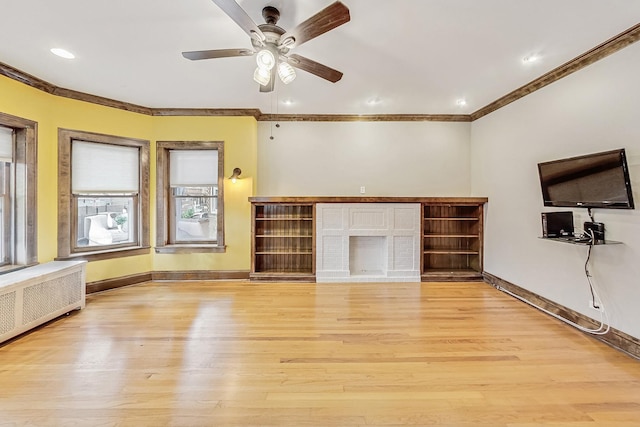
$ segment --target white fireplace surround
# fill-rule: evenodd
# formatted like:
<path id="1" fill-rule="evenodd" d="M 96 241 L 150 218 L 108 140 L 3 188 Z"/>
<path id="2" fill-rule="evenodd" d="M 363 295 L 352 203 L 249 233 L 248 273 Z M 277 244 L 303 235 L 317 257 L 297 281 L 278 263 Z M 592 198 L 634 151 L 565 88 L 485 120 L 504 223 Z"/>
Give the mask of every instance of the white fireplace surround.
<path id="1" fill-rule="evenodd" d="M 420 282 L 420 203 L 317 203 L 316 211 L 316 282 L 326 282 Z"/>

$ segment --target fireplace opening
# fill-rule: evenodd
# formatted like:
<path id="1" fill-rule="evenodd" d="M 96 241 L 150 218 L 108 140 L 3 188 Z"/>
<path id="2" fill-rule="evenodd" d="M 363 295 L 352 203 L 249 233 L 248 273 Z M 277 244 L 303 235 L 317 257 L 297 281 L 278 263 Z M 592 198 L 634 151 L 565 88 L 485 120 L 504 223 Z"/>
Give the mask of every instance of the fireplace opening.
<path id="1" fill-rule="evenodd" d="M 386 275 L 387 269 L 387 244 L 385 236 L 349 236 L 349 270 L 351 276 L 382 276 Z"/>

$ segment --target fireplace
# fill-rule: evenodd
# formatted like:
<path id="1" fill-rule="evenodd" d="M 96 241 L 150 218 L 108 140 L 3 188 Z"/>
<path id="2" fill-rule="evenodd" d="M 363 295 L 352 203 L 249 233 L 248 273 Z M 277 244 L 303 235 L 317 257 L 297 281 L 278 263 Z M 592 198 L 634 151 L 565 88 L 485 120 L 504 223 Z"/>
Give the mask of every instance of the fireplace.
<path id="1" fill-rule="evenodd" d="M 409 282 L 420 282 L 420 203 L 317 203 L 316 208 L 316 282 L 382 282 L 386 281 Z"/>

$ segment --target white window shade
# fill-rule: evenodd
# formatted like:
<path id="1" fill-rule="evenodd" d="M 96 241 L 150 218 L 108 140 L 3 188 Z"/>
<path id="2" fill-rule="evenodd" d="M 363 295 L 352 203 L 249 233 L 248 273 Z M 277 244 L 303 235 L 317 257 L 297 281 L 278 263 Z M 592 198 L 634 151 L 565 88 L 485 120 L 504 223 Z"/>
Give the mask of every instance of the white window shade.
<path id="1" fill-rule="evenodd" d="M 169 162 L 170 166 L 170 186 L 193 186 L 216 185 L 218 181 L 218 154 L 217 150 L 171 150 Z"/>
<path id="2" fill-rule="evenodd" d="M 7 162 L 12 162 L 13 156 L 13 129 L 5 127 L 0 126 L 0 161 Z"/>
<path id="3" fill-rule="evenodd" d="M 73 194 L 82 193 L 138 193 L 139 185 L 139 148 L 74 140 L 72 144 L 71 156 L 72 160 L 72 190 Z"/>

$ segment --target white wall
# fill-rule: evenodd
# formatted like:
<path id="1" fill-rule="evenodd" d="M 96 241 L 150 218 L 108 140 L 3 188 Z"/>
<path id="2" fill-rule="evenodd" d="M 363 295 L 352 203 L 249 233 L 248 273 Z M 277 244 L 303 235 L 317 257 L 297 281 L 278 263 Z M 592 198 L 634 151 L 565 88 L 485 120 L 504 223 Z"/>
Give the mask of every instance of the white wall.
<path id="1" fill-rule="evenodd" d="M 540 212 L 570 209 L 543 208 L 537 169 L 538 162 L 618 148 L 627 148 L 635 201 L 640 210 L 640 77 L 640 42 L 625 49 L 474 122 L 471 131 L 472 195 L 489 196 L 485 244 L 485 271 L 594 318 L 598 318 L 598 313 L 587 306 L 590 296 L 584 270 L 587 248 L 540 240 L 541 232 Z M 640 336 L 640 211 L 594 209 L 595 220 L 605 223 L 607 237 L 625 244 L 594 247 L 591 270 L 595 284 L 601 292 L 612 326 L 635 337 Z M 574 220 L 578 226 L 587 219 L 586 209 L 574 209 Z"/>
<path id="2" fill-rule="evenodd" d="M 359 196 L 360 187 L 365 186 L 366 196 L 468 196 L 470 192 L 469 143 L 471 123 L 445 122 L 281 122 L 279 128 L 268 122 L 260 122 L 258 137 L 258 183 L 257 194 L 263 196 Z"/>

